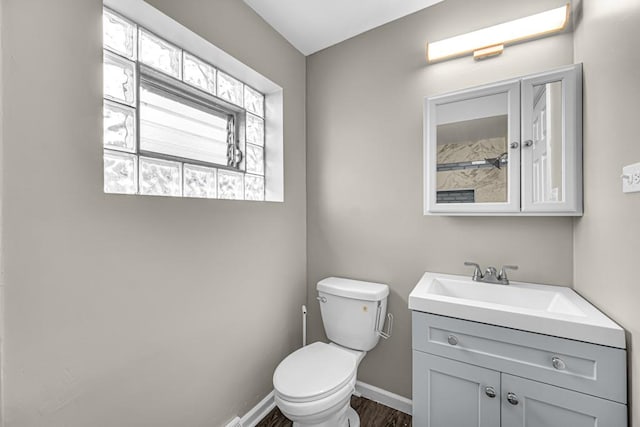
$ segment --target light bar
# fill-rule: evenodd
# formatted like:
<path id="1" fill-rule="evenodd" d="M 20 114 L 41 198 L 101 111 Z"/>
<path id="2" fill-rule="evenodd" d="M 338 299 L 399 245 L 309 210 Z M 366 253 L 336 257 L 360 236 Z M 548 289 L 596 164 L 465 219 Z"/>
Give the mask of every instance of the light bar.
<path id="1" fill-rule="evenodd" d="M 536 38 L 563 30 L 567 24 L 570 14 L 570 3 L 565 6 L 515 20 L 493 26 L 428 44 L 427 49 L 427 62 L 433 62 L 460 56 L 476 51 L 510 44 L 532 38 Z M 494 54 L 502 53 L 500 48 L 490 51 Z M 482 58 L 488 55 L 476 55 L 476 59 Z"/>

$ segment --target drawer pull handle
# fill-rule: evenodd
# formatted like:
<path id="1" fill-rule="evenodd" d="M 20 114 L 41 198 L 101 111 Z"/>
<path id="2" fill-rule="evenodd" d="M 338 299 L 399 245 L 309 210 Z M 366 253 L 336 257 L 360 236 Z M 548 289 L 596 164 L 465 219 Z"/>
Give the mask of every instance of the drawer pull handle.
<path id="1" fill-rule="evenodd" d="M 454 346 L 458 344 L 458 342 L 459 342 L 457 337 L 453 335 L 448 335 L 448 336 L 447 340 L 450 345 Z"/>
<path id="2" fill-rule="evenodd" d="M 558 357 L 552 357 L 552 364 L 555 369 L 560 370 L 564 370 L 566 367 L 566 365 L 564 361 Z"/>
<path id="3" fill-rule="evenodd" d="M 519 401 L 519 400 L 516 394 L 511 392 L 510 391 L 507 395 L 507 399 L 510 404 L 514 405 L 518 405 Z"/>
<path id="4" fill-rule="evenodd" d="M 490 398 L 495 398 L 496 396 L 496 392 L 494 388 L 495 387 L 488 386 L 486 388 L 485 386 L 485 391 L 486 395 Z"/>

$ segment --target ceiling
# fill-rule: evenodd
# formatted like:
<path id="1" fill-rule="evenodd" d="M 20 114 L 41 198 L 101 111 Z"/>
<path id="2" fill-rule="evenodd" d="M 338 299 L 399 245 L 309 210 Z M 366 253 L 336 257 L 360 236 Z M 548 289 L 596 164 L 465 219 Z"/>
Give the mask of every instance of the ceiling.
<path id="1" fill-rule="evenodd" d="M 303 54 L 308 55 L 384 24 L 438 3 L 443 0 L 360 0 L 354 1 L 342 0 L 243 0 Z"/>

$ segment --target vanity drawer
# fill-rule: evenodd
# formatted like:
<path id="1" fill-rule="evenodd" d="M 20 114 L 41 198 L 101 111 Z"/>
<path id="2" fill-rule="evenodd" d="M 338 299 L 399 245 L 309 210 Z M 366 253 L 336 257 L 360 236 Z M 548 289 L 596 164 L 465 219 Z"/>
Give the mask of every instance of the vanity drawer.
<path id="1" fill-rule="evenodd" d="M 626 354 L 625 350 L 486 324 L 413 311 L 413 349 L 425 352 L 562 387 L 627 404 L 626 388 Z M 554 358 L 558 359 L 554 366 Z"/>

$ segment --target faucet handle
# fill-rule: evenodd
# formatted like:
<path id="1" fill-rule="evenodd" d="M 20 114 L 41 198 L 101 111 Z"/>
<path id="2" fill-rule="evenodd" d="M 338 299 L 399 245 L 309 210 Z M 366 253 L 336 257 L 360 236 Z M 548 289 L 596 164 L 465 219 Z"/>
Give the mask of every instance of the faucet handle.
<path id="1" fill-rule="evenodd" d="M 501 280 L 507 281 L 508 279 L 506 270 L 518 270 L 519 267 L 516 265 L 503 265 L 498 275 L 498 279 Z"/>
<path id="2" fill-rule="evenodd" d="M 480 265 L 474 262 L 465 261 L 464 264 L 466 266 L 472 266 L 474 267 L 474 271 L 472 276 L 472 280 L 478 280 L 483 278 L 482 270 L 481 269 Z"/>

